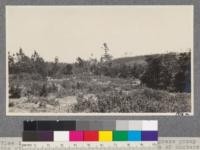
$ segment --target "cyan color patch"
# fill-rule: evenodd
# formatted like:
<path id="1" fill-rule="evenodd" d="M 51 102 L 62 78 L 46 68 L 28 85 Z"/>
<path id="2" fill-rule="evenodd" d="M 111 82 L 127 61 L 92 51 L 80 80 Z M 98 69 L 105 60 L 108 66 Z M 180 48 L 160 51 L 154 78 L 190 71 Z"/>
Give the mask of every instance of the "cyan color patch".
<path id="1" fill-rule="evenodd" d="M 128 141 L 141 141 L 141 131 L 128 131 Z"/>

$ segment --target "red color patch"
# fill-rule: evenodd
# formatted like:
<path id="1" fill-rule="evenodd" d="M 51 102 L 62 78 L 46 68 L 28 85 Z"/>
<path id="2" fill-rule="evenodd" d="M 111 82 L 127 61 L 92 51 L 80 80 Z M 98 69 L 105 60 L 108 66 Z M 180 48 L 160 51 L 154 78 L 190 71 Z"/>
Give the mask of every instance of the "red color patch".
<path id="1" fill-rule="evenodd" d="M 84 131 L 84 136 L 83 134 L 84 140 L 85 141 L 98 141 L 98 131 Z"/>

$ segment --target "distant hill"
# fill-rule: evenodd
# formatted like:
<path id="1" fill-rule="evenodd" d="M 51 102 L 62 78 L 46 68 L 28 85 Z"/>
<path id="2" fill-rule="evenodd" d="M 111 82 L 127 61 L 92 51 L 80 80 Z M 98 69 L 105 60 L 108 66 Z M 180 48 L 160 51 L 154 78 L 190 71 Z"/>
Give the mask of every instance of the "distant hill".
<path id="1" fill-rule="evenodd" d="M 145 57 L 146 56 L 137 56 L 133 57 L 123 57 L 115 59 L 114 59 L 111 61 L 115 64 L 124 64 L 128 65 L 139 64 L 146 64 Z"/>
<path id="2" fill-rule="evenodd" d="M 123 57 L 115 59 L 112 60 L 113 65 L 117 65 L 124 64 L 132 66 L 132 65 L 136 64 L 140 64 L 145 65 L 146 64 L 145 57 L 147 56 L 136 56 L 134 57 Z"/>
<path id="3" fill-rule="evenodd" d="M 144 55 L 140 56 L 126 57 L 117 58 L 112 60 L 113 65 L 117 65 L 124 64 L 132 66 L 132 65 L 137 64 L 146 65 L 146 60 L 145 62 L 146 57 L 152 57 L 161 55 L 168 56 L 166 55 L 171 56 L 179 55 L 179 53 L 175 53 L 171 52 L 173 53 L 160 54 Z"/>

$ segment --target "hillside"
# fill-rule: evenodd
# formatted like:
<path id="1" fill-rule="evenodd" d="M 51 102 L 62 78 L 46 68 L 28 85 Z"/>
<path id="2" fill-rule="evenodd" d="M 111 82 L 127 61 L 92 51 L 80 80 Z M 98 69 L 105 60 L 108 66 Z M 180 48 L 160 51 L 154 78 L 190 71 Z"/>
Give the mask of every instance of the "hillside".
<path id="1" fill-rule="evenodd" d="M 159 54 L 145 55 L 137 56 L 127 57 L 123 57 L 117 58 L 112 60 L 113 64 L 124 64 L 132 66 L 132 65 L 137 64 L 145 65 L 146 63 L 145 59 L 147 58 L 145 57 L 152 57 L 159 56 L 161 55 L 166 57 L 168 56 L 173 58 L 174 60 L 174 56 L 180 55 L 180 53 L 169 53 L 165 54 Z"/>
<path id="2" fill-rule="evenodd" d="M 136 56 L 134 57 L 123 57 L 112 60 L 113 63 L 116 64 L 124 64 L 128 65 L 141 64 L 146 64 L 145 57 L 146 56 Z"/>

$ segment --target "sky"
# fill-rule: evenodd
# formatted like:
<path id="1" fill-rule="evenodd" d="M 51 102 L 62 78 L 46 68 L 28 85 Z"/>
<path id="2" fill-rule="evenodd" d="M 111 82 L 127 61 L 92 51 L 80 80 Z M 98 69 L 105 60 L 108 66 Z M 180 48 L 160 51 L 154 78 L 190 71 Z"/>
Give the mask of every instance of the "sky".
<path id="1" fill-rule="evenodd" d="M 193 5 L 172 6 L 151 6 L 134 5 L 130 6 L 6 6 L 6 50 L 12 53 L 17 52 L 21 47 L 29 57 L 35 49 L 46 61 L 53 61 L 56 56 L 58 57 L 60 62 L 66 62 L 70 63 L 75 61 L 78 56 L 84 59 L 91 57 L 99 59 L 104 52 L 103 48 L 103 43 L 106 42 L 110 50 L 109 53 L 115 58 L 150 54 L 172 52 L 181 52 L 189 49 L 193 49 Z"/>

